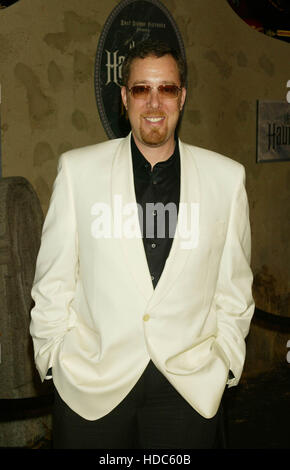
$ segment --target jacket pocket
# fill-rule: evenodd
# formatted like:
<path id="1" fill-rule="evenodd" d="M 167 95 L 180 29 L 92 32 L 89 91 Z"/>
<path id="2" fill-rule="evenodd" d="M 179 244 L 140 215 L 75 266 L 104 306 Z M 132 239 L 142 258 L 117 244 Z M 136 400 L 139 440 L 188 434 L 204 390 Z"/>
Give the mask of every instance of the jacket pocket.
<path id="1" fill-rule="evenodd" d="M 192 346 L 169 358 L 165 362 L 165 366 L 167 371 L 173 374 L 180 375 L 189 375 L 196 372 L 204 367 L 215 353 L 214 348 L 215 339 L 215 335 L 210 335 L 205 338 L 197 340 Z"/>

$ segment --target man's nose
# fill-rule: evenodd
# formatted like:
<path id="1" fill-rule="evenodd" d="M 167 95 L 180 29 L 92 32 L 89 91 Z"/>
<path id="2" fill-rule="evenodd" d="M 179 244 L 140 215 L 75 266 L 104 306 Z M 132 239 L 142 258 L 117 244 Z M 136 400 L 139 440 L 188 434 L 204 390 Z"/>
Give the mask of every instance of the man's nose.
<path id="1" fill-rule="evenodd" d="M 159 108 L 161 104 L 161 102 L 158 90 L 157 88 L 152 88 L 149 94 L 148 102 L 147 103 L 150 107 L 155 108 Z"/>

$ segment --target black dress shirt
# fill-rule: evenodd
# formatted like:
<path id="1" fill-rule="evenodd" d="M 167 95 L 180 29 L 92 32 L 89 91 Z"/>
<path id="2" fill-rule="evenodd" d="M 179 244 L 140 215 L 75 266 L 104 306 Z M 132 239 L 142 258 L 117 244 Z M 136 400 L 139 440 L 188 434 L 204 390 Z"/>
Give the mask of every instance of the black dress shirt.
<path id="1" fill-rule="evenodd" d="M 152 169 L 150 164 L 136 146 L 133 136 L 131 136 L 132 161 L 133 165 L 134 180 L 136 199 L 139 211 L 139 219 L 147 261 L 153 285 L 155 288 L 161 275 L 173 241 L 177 220 L 180 195 L 180 157 L 179 153 L 178 140 L 176 140 L 174 153 L 167 160 L 156 163 Z"/>

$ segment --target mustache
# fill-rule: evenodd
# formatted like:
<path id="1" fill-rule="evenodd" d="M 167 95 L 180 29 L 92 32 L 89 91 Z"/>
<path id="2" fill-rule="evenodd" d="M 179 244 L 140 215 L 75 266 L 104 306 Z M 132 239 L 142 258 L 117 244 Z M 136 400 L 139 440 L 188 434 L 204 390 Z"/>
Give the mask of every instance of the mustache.
<path id="1" fill-rule="evenodd" d="M 167 117 L 166 114 L 162 113 L 145 113 L 147 114 L 142 114 L 141 117 L 142 119 L 151 118 L 165 118 Z"/>
<path id="2" fill-rule="evenodd" d="M 147 111 L 146 113 L 142 113 L 142 115 L 141 116 L 146 118 L 147 117 L 165 117 L 167 116 L 165 112 L 161 111 L 151 110 L 153 111 Z"/>

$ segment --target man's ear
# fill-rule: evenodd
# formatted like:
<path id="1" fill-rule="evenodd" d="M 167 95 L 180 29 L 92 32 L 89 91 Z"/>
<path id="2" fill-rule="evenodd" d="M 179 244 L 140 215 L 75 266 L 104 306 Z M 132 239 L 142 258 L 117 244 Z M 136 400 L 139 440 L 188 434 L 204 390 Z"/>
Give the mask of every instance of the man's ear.
<path id="1" fill-rule="evenodd" d="M 181 111 L 184 105 L 186 97 L 186 93 L 187 91 L 185 87 L 182 87 L 181 94 L 180 107 L 180 111 Z"/>
<path id="2" fill-rule="evenodd" d="M 122 86 L 121 89 L 121 95 L 124 106 L 127 111 L 127 91 L 125 86 Z"/>

